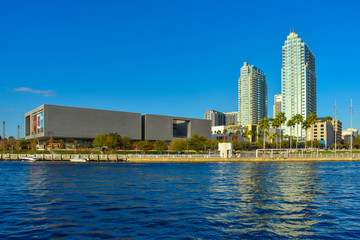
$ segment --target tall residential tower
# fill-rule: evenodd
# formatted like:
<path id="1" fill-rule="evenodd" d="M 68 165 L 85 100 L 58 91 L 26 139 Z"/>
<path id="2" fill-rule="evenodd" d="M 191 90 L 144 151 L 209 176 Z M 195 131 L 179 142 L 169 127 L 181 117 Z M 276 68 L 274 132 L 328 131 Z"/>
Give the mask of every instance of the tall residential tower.
<path id="1" fill-rule="evenodd" d="M 277 94 L 279 95 L 275 95 L 274 98 L 273 113 L 273 118 L 275 118 L 281 111 L 281 105 L 282 99 L 281 94 Z"/>
<path id="2" fill-rule="evenodd" d="M 316 113 L 316 84 L 315 61 L 315 57 L 307 46 L 298 35 L 293 32 L 291 32 L 288 36 L 284 46 L 282 48 L 282 67 L 281 74 L 282 78 L 281 87 L 282 94 L 281 111 L 284 112 L 287 119 L 291 119 L 295 114 L 301 114 L 305 120 L 310 113 Z M 305 138 L 305 130 L 299 130 L 299 137 Z M 290 134 L 290 128 L 285 128 L 285 134 Z M 295 128 L 291 135 L 296 135 Z"/>
<path id="3" fill-rule="evenodd" d="M 241 75 L 238 81 L 238 97 L 239 119 L 239 125 L 258 124 L 262 118 L 267 117 L 267 86 L 265 78 L 265 74 L 261 70 L 256 67 L 245 62 L 241 70 Z"/>

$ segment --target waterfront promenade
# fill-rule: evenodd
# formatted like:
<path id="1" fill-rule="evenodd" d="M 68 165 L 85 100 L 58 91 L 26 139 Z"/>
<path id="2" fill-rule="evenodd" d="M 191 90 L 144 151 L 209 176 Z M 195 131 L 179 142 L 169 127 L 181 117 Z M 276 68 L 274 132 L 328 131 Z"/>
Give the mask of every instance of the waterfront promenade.
<path id="1" fill-rule="evenodd" d="M 196 154 L 192 155 L 184 154 L 185 155 L 172 154 L 152 155 L 136 154 L 121 155 L 117 154 L 81 154 L 80 157 L 86 159 L 90 162 L 246 162 L 250 161 L 267 162 L 282 162 L 287 161 L 291 162 L 296 161 L 360 161 L 360 154 L 353 154 L 352 158 L 349 154 L 337 154 L 336 156 L 333 154 L 319 154 L 315 155 L 307 154 L 299 155 L 301 154 L 292 154 L 284 156 L 278 155 L 268 156 L 270 155 L 264 156 L 260 155 L 257 157 L 253 154 L 242 154 L 227 158 L 222 158 L 218 155 L 214 154 L 210 155 L 206 154 Z M 39 159 L 39 161 L 46 161 L 67 162 L 71 159 L 80 156 L 77 154 L 0 154 L 0 160 L 5 161 L 20 161 L 25 157 L 33 157 Z"/>

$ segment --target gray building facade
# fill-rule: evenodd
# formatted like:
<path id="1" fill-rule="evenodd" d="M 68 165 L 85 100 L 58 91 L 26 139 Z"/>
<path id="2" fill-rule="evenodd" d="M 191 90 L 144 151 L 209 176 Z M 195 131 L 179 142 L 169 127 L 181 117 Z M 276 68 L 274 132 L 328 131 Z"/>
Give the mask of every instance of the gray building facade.
<path id="1" fill-rule="evenodd" d="M 194 133 L 211 139 L 211 121 L 200 119 L 167 116 L 125 112 L 94 109 L 51 105 L 44 104 L 25 114 L 25 139 L 36 139 L 42 141 L 48 140 L 51 136 L 55 139 L 62 139 L 66 141 L 79 140 L 92 140 L 99 134 L 117 133 L 122 136 L 127 136 L 134 140 L 163 140 L 170 141 L 174 138 L 190 138 Z"/>
<path id="2" fill-rule="evenodd" d="M 143 124 L 142 131 L 144 140 L 161 140 L 170 141 L 175 138 L 180 138 L 189 139 L 192 135 L 196 134 L 207 137 L 209 140 L 211 137 L 211 120 L 189 118 L 169 116 L 158 115 L 148 114 L 144 114 L 142 122 Z"/>
<path id="3" fill-rule="evenodd" d="M 75 139 L 93 139 L 99 134 L 117 133 L 123 136 L 128 136 L 132 139 L 137 140 L 141 140 L 141 113 L 135 113 L 92 109 L 84 108 L 49 105 L 45 104 L 25 114 L 25 139 L 42 138 L 49 138 L 51 134 L 54 138 Z"/>

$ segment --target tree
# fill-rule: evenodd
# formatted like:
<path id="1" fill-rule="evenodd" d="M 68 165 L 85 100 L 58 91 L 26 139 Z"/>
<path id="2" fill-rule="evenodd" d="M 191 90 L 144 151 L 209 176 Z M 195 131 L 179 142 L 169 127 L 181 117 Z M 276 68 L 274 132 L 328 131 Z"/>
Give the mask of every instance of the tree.
<path id="1" fill-rule="evenodd" d="M 302 122 L 302 127 L 305 131 L 307 134 L 307 129 L 310 128 L 309 120 L 307 119 Z M 306 147 L 306 140 L 305 142 L 305 149 Z"/>
<path id="2" fill-rule="evenodd" d="M 108 143 L 107 147 L 111 149 L 113 149 L 119 147 L 121 143 L 121 136 L 117 133 L 110 133 L 108 134 L 107 135 L 107 139 Z"/>
<path id="3" fill-rule="evenodd" d="M 150 141 L 146 140 L 142 141 L 139 141 L 135 143 L 137 150 L 145 151 L 150 150 L 152 149 L 152 145 Z"/>
<path id="4" fill-rule="evenodd" d="M 160 152 L 164 151 L 168 149 L 168 145 L 167 145 L 166 141 L 162 140 L 156 140 L 154 144 L 154 149 Z"/>
<path id="5" fill-rule="evenodd" d="M 251 148 L 251 144 L 248 142 L 242 141 L 238 144 L 240 144 L 240 149 L 243 150 L 250 150 Z"/>
<path id="6" fill-rule="evenodd" d="M 170 145 L 170 149 L 176 151 L 183 151 L 187 149 L 188 147 L 188 141 L 184 139 L 173 139 Z"/>
<path id="7" fill-rule="evenodd" d="M 249 142 L 252 142 L 252 139 L 255 133 L 256 132 L 254 132 L 251 130 L 246 130 L 245 133 L 245 137 L 249 139 Z"/>
<path id="8" fill-rule="evenodd" d="M 10 148 L 11 146 L 11 149 L 16 149 L 17 141 L 13 138 L 15 137 L 11 136 L 8 138 L 8 144 Z"/>
<path id="9" fill-rule="evenodd" d="M 357 137 L 353 139 L 353 146 L 354 148 L 359 149 L 360 147 L 360 136 L 357 136 Z"/>
<path id="10" fill-rule="evenodd" d="M 326 119 L 327 122 L 332 123 L 330 122 L 334 119 L 330 116 L 327 116 Z"/>
<path id="11" fill-rule="evenodd" d="M 308 123 L 312 128 L 313 129 L 314 129 L 313 127 L 315 123 L 316 125 L 317 121 L 317 115 L 314 113 L 310 113 L 307 119 Z M 313 148 L 313 135 L 311 138 L 311 148 Z"/>
<path id="12" fill-rule="evenodd" d="M 315 148 L 319 148 L 323 147 L 322 143 L 318 140 L 314 140 L 316 141 L 313 141 L 313 145 Z"/>
<path id="13" fill-rule="evenodd" d="M 298 143 L 299 137 L 299 133 L 298 128 L 299 130 L 299 123 L 300 125 L 303 121 L 303 116 L 301 114 L 297 114 L 291 118 L 295 121 L 297 129 L 297 134 L 296 149 L 297 152 L 298 148 Z"/>
<path id="14" fill-rule="evenodd" d="M 235 141 L 232 141 L 234 149 L 236 150 L 240 150 L 241 149 L 241 145 L 238 141 L 234 140 Z"/>
<path id="15" fill-rule="evenodd" d="M 281 136 L 277 133 L 274 133 L 273 136 L 275 139 L 275 147 L 278 148 L 278 138 Z"/>
<path id="16" fill-rule="evenodd" d="M 37 141 L 34 139 L 32 140 L 31 141 L 31 150 L 36 150 Z"/>
<path id="17" fill-rule="evenodd" d="M 219 141 L 215 139 L 211 141 L 211 149 L 218 149 L 218 145 Z"/>
<path id="18" fill-rule="evenodd" d="M 99 134 L 94 138 L 93 142 L 93 146 L 96 147 L 100 148 L 104 146 L 105 146 L 106 142 L 106 135 L 104 134 Z"/>
<path id="19" fill-rule="evenodd" d="M 276 119 L 273 119 L 272 123 L 272 127 L 274 127 L 276 129 L 280 128 L 281 125 L 278 118 L 274 118 Z M 275 138 L 276 142 L 276 147 L 277 145 L 277 138 Z M 272 136 L 273 138 L 276 136 Z"/>
<path id="20" fill-rule="evenodd" d="M 221 134 L 221 130 L 219 130 L 218 129 L 217 134 Z"/>
<path id="21" fill-rule="evenodd" d="M 209 142 L 209 141 L 206 137 L 197 135 L 198 134 L 194 134 L 189 141 L 189 148 L 192 150 L 198 151 L 202 150 L 208 146 L 210 145 Z"/>
<path id="22" fill-rule="evenodd" d="M 293 119 L 289 119 L 287 122 L 286 126 L 289 127 L 290 127 L 290 137 L 289 135 L 290 143 L 290 150 L 292 147 L 292 129 L 293 129 L 295 125 L 295 121 Z"/>
<path id="23" fill-rule="evenodd" d="M 119 146 L 118 140 L 117 136 L 116 136 L 109 134 L 107 136 L 106 134 L 105 142 L 104 146 L 105 146 L 109 149 L 113 150 L 115 148 Z"/>
<path id="24" fill-rule="evenodd" d="M 241 133 L 239 129 L 237 129 L 235 133 L 235 134 L 239 136 Z"/>
<path id="25" fill-rule="evenodd" d="M 260 128 L 263 132 L 263 147 L 264 151 L 266 147 L 266 140 L 265 142 L 267 131 L 269 130 L 270 126 L 270 124 L 272 120 L 271 118 L 263 117 L 265 118 L 261 119 L 259 124 Z"/>
<path id="26" fill-rule="evenodd" d="M 124 136 L 122 136 L 120 140 L 120 147 L 123 149 L 132 149 L 132 146 L 130 137 Z"/>
<path id="27" fill-rule="evenodd" d="M 107 134 L 98 134 L 93 141 L 92 145 L 95 147 L 96 147 L 100 148 L 105 146 L 106 147 L 109 149 L 114 149 L 118 147 L 121 147 L 125 149 L 131 149 L 131 140 L 129 137 L 125 136 L 122 137 L 122 136 L 117 133 L 109 133 Z"/>
<path id="28" fill-rule="evenodd" d="M 0 149 L 3 150 L 8 150 L 9 146 L 7 139 L 4 138 L 0 140 Z"/>
<path id="29" fill-rule="evenodd" d="M 229 131 L 226 129 L 225 129 L 223 130 L 223 134 L 225 134 Z"/>
<path id="30" fill-rule="evenodd" d="M 21 139 L 19 141 L 19 148 L 21 149 L 25 149 L 29 146 L 27 145 L 31 142 L 29 140 Z"/>
<path id="31" fill-rule="evenodd" d="M 276 116 L 276 118 L 279 124 L 280 130 L 280 151 L 282 147 L 282 125 L 285 124 L 285 123 L 287 119 L 284 112 L 279 112 Z"/>
<path id="32" fill-rule="evenodd" d="M 269 133 L 269 142 L 273 142 L 275 139 L 275 134 L 277 133 Z M 276 149 L 276 145 L 275 143 L 275 147 Z"/>

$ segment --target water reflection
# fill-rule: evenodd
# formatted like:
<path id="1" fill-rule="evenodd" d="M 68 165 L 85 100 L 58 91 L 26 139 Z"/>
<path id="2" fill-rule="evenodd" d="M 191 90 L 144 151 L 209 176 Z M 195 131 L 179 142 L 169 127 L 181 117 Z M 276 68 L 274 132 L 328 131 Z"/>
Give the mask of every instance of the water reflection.
<path id="1" fill-rule="evenodd" d="M 211 219 L 226 222 L 233 221 L 229 230 L 244 234 L 265 231 L 271 232 L 278 236 L 296 237 L 313 234 L 311 227 L 320 221 L 313 219 L 321 214 L 311 204 L 317 193 L 320 188 L 317 173 L 316 164 L 309 162 L 303 163 L 288 163 L 284 164 L 272 163 L 248 163 L 235 165 L 233 164 L 224 164 L 214 165 L 211 174 L 210 186 L 211 198 L 231 199 L 230 203 L 219 213 L 210 217 Z M 233 206 L 229 206 L 232 202 Z M 236 219 L 235 223 L 232 219 Z"/>
<path id="2" fill-rule="evenodd" d="M 72 238 L 84 239 L 88 238 L 99 239 L 103 238 L 146 239 L 191 238 L 203 239 L 294 238 L 298 239 L 319 238 L 355 238 L 359 236 L 360 218 L 360 163 L 315 163 L 311 162 L 255 163 L 205 163 L 113 164 L 94 163 L 88 164 L 46 163 L 10 163 L 0 162 L 0 190 L 4 193 L 0 199 L 0 227 L 0 239 L 5 239 L 9 236 L 21 239 L 37 238 L 41 239 Z"/>

